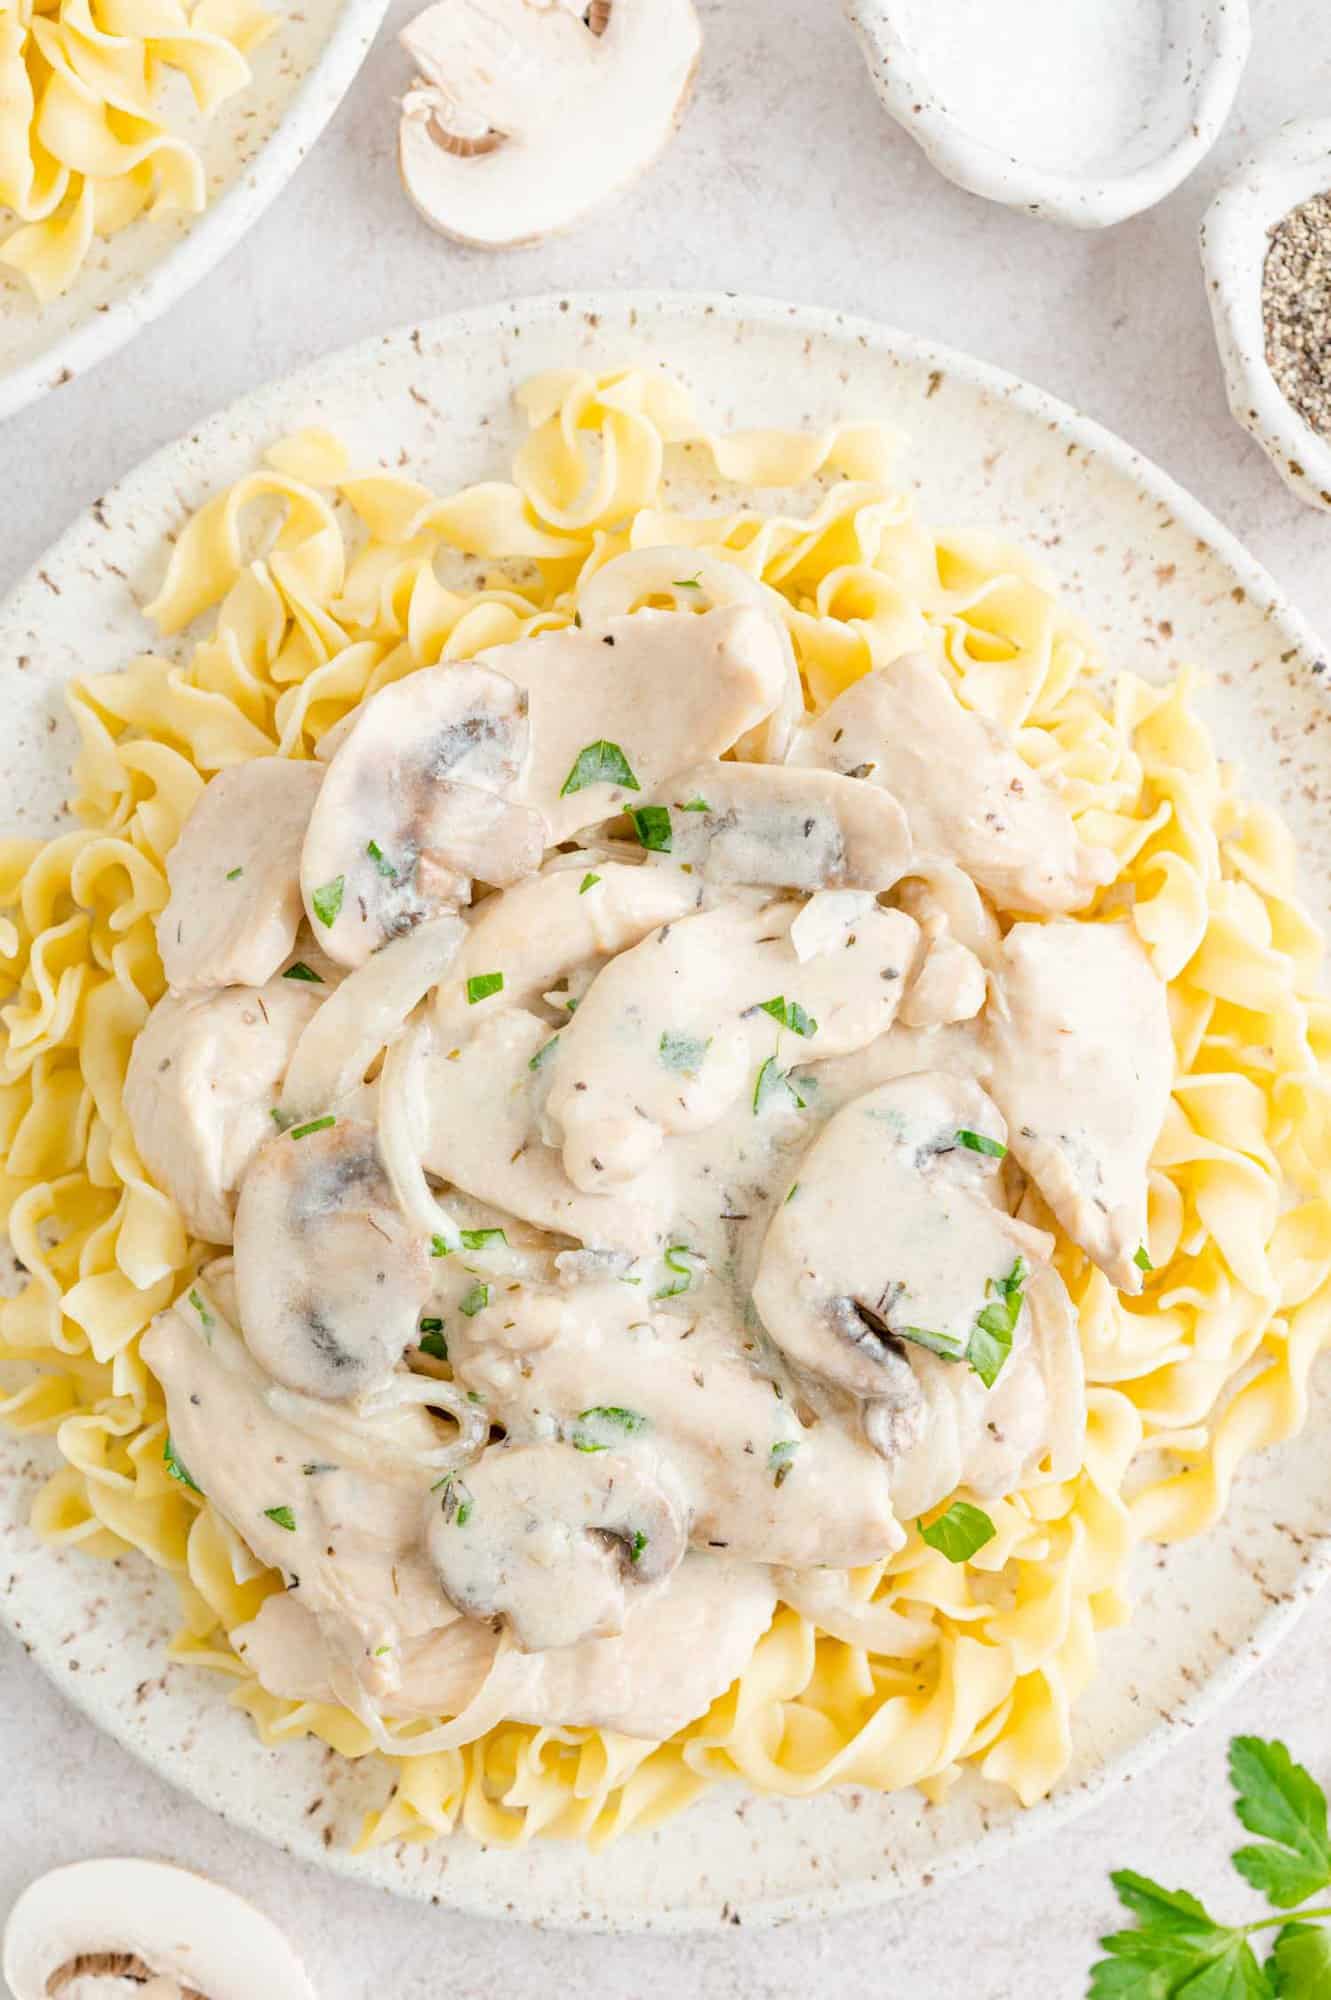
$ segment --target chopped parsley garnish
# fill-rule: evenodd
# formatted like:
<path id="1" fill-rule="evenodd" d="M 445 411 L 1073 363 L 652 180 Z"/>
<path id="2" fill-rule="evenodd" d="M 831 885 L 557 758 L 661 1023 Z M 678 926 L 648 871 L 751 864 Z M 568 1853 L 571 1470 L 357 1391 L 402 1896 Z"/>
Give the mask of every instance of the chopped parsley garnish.
<path id="1" fill-rule="evenodd" d="M 654 1299 L 662 1299 L 673 1297 L 689 1290 L 694 1276 L 694 1266 L 690 1260 L 696 1255 L 685 1244 L 671 1244 L 664 1252 L 664 1263 L 673 1276 L 664 1286 L 653 1294 Z"/>
<path id="2" fill-rule="evenodd" d="M 679 810 L 686 812 L 695 813 L 701 812 L 706 813 L 712 810 L 707 801 L 700 797 L 696 797 L 691 800 L 683 803 L 679 806 Z"/>
<path id="3" fill-rule="evenodd" d="M 777 996 L 772 999 L 759 1003 L 760 1009 L 777 1021 L 779 1025 L 804 1038 L 812 1037 L 817 1032 L 818 1024 L 799 1003 L 781 996 Z"/>
<path id="4" fill-rule="evenodd" d="M 290 1133 L 292 1140 L 300 1140 L 318 1132 L 333 1127 L 336 1122 L 335 1114 L 325 1114 L 324 1116 L 296 1127 Z"/>
<path id="5" fill-rule="evenodd" d="M 397 870 L 393 863 L 389 861 L 376 841 L 372 839 L 367 843 L 366 854 L 374 863 L 378 873 L 383 877 L 390 880 L 397 880 Z"/>
<path id="6" fill-rule="evenodd" d="M 444 1334 L 444 1321 L 438 1317 L 427 1317 L 420 1320 L 418 1331 L 418 1346 L 422 1352 L 437 1360 L 444 1361 L 448 1359 L 447 1343 Z"/>
<path id="7" fill-rule="evenodd" d="M 578 1451 L 590 1453 L 609 1449 L 612 1441 L 598 1435 L 598 1431 L 610 1430 L 628 1436 L 639 1435 L 648 1428 L 648 1419 L 641 1413 L 619 1406 L 593 1406 L 580 1413 L 570 1439 Z"/>
<path id="8" fill-rule="evenodd" d="M 286 1531 L 295 1532 L 296 1524 L 294 1513 L 290 1506 L 284 1505 L 273 1508 L 263 1510 L 264 1516 Z"/>
<path id="9" fill-rule="evenodd" d="M 553 1056 L 560 1038 L 558 1034 L 554 1034 L 529 1060 L 528 1067 L 531 1072 L 538 1072 Z"/>
<path id="10" fill-rule="evenodd" d="M 432 1490 L 442 1491 L 441 1509 L 447 1523 L 460 1527 L 465 1527 L 471 1516 L 474 1506 L 474 1497 L 463 1481 L 452 1474 L 446 1474 Z"/>
<path id="11" fill-rule="evenodd" d="M 1137 1249 L 1134 1255 L 1133 1261 L 1136 1266 L 1144 1272 L 1152 1272 L 1155 1267 L 1144 1244 Z"/>
<path id="12" fill-rule="evenodd" d="M 688 579 L 672 579 L 672 588 L 701 589 L 701 572 Z"/>
<path id="13" fill-rule="evenodd" d="M 799 1440 L 786 1439 L 773 1444 L 770 1451 L 768 1464 L 773 1478 L 774 1485 L 779 1488 L 788 1476 L 792 1468 L 794 1456 L 799 1447 Z"/>
<path id="14" fill-rule="evenodd" d="M 642 1530 L 634 1530 L 629 1546 L 629 1557 L 630 1563 L 636 1566 L 647 1547 L 649 1542 L 648 1536 Z"/>
<path id="15" fill-rule="evenodd" d="M 579 890 L 579 895 L 585 894 L 590 889 L 601 881 L 602 877 L 594 872 L 587 872 L 583 878 Z"/>
<path id="16" fill-rule="evenodd" d="M 203 1326 L 208 1329 L 215 1323 L 214 1316 L 207 1306 L 200 1292 L 195 1288 L 190 1290 L 188 1297 L 189 1302 L 196 1312 Z"/>
<path id="17" fill-rule="evenodd" d="M 467 1003 L 474 1004 L 502 990 L 504 985 L 504 976 L 502 972 L 496 971 L 470 977 L 466 982 Z"/>
<path id="18" fill-rule="evenodd" d="M 964 1562 L 994 1538 L 997 1532 L 991 1518 L 981 1509 L 965 1501 L 955 1501 L 928 1526 L 921 1520 L 917 1523 L 921 1536 L 927 1545 L 943 1555 L 950 1562 L 956 1564 Z"/>
<path id="19" fill-rule="evenodd" d="M 479 1229 L 464 1229 L 460 1231 L 458 1246 L 449 1246 L 443 1238 L 437 1235 L 432 1237 L 432 1257 L 445 1257 L 454 1253 L 454 1249 L 483 1250 L 496 1243 L 508 1247 L 506 1234 L 501 1226 Z"/>
<path id="20" fill-rule="evenodd" d="M 899 1327 L 891 1327 L 888 1332 L 921 1346 L 947 1360 L 960 1361 L 965 1358 L 966 1347 L 952 1334 L 914 1326 Z"/>
<path id="21" fill-rule="evenodd" d="M 345 885 L 345 877 L 340 875 L 331 881 L 314 890 L 310 898 L 315 916 L 326 927 L 331 928 L 336 922 L 342 907 Z"/>
<path id="22" fill-rule="evenodd" d="M 579 753 L 560 790 L 560 797 L 566 796 L 592 785 L 604 783 L 635 791 L 642 789 L 621 748 L 616 744 L 603 739 L 584 746 Z"/>
<path id="23" fill-rule="evenodd" d="M 672 832 L 669 811 L 666 807 L 658 805 L 648 805 L 630 812 L 639 841 L 644 848 L 653 851 L 668 852 L 672 851 Z"/>
<path id="24" fill-rule="evenodd" d="M 303 961 L 296 961 L 280 975 L 284 978 L 310 983 L 325 983 L 321 975 Z"/>
<path id="25" fill-rule="evenodd" d="M 799 1188 L 800 1183 L 796 1180 L 791 1186 L 785 1199 L 784 1205 L 788 1205 L 794 1198 Z"/>
<path id="26" fill-rule="evenodd" d="M 1004 1158 L 1008 1149 L 1005 1145 L 981 1133 L 964 1128 L 958 1129 L 955 1136 L 959 1145 L 978 1154 L 999 1159 Z"/>
<path id="27" fill-rule="evenodd" d="M 658 1055 L 661 1062 L 668 1068 L 690 1076 L 695 1075 L 700 1068 L 711 1044 L 711 1036 L 705 1039 L 678 1032 L 668 1030 L 662 1032 L 658 1045 Z"/>
<path id="28" fill-rule="evenodd" d="M 474 1317 L 489 1305 L 489 1285 L 484 1283 L 478 1283 L 469 1290 L 460 1303 L 460 1310 L 466 1317 Z"/>
<path id="29" fill-rule="evenodd" d="M 163 1457 L 169 1476 L 197 1493 L 202 1491 L 176 1452 L 169 1432 L 165 1438 Z"/>
<path id="30" fill-rule="evenodd" d="M 1005 1278 L 988 1281 L 989 1302 L 977 1316 L 967 1349 L 967 1358 L 972 1369 L 988 1388 L 992 1388 L 1010 1353 L 1023 1302 L 1023 1287 L 1027 1274 L 1025 1263 L 1019 1256 Z"/>
<path id="31" fill-rule="evenodd" d="M 243 868 L 239 866 L 227 872 L 226 877 L 226 881 L 232 881 L 239 878 L 243 873 Z"/>
<path id="32" fill-rule="evenodd" d="M 784 1100 L 791 1101 L 800 1109 L 806 1108 L 806 1101 L 791 1081 L 789 1072 L 781 1070 L 774 1057 L 769 1057 L 761 1066 L 756 1077 L 752 1100 L 753 1115 L 759 1115 L 774 1097 L 779 1096 Z"/>

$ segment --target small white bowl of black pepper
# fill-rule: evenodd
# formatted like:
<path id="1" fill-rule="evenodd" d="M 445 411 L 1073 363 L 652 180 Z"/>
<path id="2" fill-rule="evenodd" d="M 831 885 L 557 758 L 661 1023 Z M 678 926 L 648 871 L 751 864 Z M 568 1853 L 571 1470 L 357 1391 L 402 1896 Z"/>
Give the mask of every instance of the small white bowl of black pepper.
<path id="1" fill-rule="evenodd" d="M 1331 119 L 1290 123 L 1227 179 L 1208 210 L 1201 228 L 1201 248 L 1213 318 L 1233 415 L 1262 445 L 1286 484 L 1307 503 L 1331 511 Z"/>

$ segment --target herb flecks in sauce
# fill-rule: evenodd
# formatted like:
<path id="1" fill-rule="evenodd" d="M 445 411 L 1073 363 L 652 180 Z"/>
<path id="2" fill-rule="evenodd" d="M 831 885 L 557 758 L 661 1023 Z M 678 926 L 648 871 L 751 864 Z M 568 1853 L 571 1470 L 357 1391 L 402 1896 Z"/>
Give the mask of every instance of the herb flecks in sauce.
<path id="1" fill-rule="evenodd" d="M 579 753 L 560 790 L 560 797 L 568 796 L 592 785 L 604 783 L 635 791 L 642 789 L 620 745 L 601 739 L 585 746 Z"/>

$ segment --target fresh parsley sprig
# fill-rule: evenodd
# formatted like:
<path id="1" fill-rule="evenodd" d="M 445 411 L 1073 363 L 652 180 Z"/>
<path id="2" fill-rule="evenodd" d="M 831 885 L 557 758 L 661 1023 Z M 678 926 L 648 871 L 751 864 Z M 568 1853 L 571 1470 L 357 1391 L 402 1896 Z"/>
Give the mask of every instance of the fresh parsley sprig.
<path id="1" fill-rule="evenodd" d="M 1233 1926 L 1217 1922 L 1196 1897 L 1183 1890 L 1170 1890 L 1131 1869 L 1110 1876 L 1120 1901 L 1136 1920 L 1136 1926 L 1107 1935 L 1099 1941 L 1108 1955 L 1092 1967 L 1087 2000 L 1258 2000 L 1331 2000 L 1331 1935 L 1320 1922 L 1331 1917 L 1331 1905 L 1306 1908 L 1308 1899 L 1331 1885 L 1331 1855 L 1325 1795 L 1305 1768 L 1293 1761 L 1283 1742 L 1241 1735 L 1230 1742 L 1229 1765 L 1236 1814 L 1245 1829 L 1260 1839 L 1237 1850 L 1231 1858 L 1237 1870 L 1280 1914 Z M 1272 1929 L 1277 1933 L 1264 1961 L 1253 1942 Z"/>

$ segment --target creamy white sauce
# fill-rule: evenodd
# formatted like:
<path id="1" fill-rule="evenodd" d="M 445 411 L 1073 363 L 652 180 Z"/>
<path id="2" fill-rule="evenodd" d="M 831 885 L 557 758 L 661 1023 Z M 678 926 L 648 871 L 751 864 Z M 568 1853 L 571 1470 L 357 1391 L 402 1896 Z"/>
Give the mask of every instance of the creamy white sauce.
<path id="1" fill-rule="evenodd" d="M 1024 954 L 1063 934 L 1121 952 L 1104 927 L 1021 925 L 1003 945 L 1000 916 L 1085 903 L 1103 874 L 1054 796 L 924 662 L 861 682 L 801 737 L 797 768 L 716 761 L 739 735 L 758 742 L 789 687 L 785 653 L 765 612 L 747 605 L 694 617 L 653 613 L 495 650 L 478 669 L 437 668 L 393 702 L 401 798 L 364 757 L 384 721 L 369 712 L 339 733 L 299 866 L 307 884 L 332 864 L 363 886 L 365 848 L 392 809 L 435 838 L 453 808 L 433 787 L 464 782 L 541 818 L 557 840 L 639 801 L 607 777 L 565 789 L 581 746 L 618 749 L 679 842 L 648 850 L 600 838 L 442 918 L 432 903 L 410 924 L 385 890 L 328 947 L 360 967 L 340 986 L 282 982 L 162 1003 L 136 1051 L 129 1110 L 149 1170 L 227 1242 L 236 1198 L 235 1269 L 217 1263 L 149 1332 L 143 1352 L 166 1391 L 173 1454 L 252 1554 L 289 1583 L 235 1641 L 274 1693 L 345 1701 L 379 1731 L 396 1717 L 452 1716 L 416 1748 L 466 1741 L 503 1716 L 662 1736 L 699 1714 L 742 1665 L 780 1593 L 845 1636 L 909 1650 L 910 1618 L 858 1604 L 846 1575 L 901 1546 L 903 1525 L 960 1489 L 979 1501 L 1076 1467 L 1084 1414 L 1075 1320 L 1044 1234 L 1016 1217 L 1026 1186 L 1007 1141 L 1071 1228 L 1025 1136 L 1069 1124 L 1052 1036 L 1078 1049 L 1078 1145 L 1052 1144 L 1109 1188 L 1114 1244 L 1144 1216 L 1146 1157 L 1169 1088 L 1154 1027 L 1164 997 L 1143 959 L 1096 988 L 1023 980 Z M 432 778 L 435 735 L 455 707 L 477 742 Z M 1135 1073 L 1130 1105 L 1101 1103 L 1144 1031 L 1153 1057 Z M 154 1063 L 183 1040 L 200 1046 L 174 1080 Z M 256 1031 L 254 1009 L 277 988 L 279 1021 Z"/>

